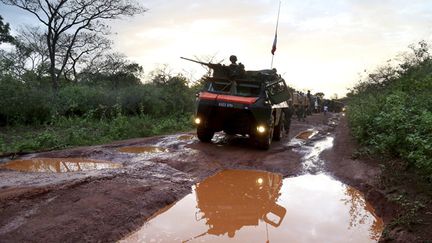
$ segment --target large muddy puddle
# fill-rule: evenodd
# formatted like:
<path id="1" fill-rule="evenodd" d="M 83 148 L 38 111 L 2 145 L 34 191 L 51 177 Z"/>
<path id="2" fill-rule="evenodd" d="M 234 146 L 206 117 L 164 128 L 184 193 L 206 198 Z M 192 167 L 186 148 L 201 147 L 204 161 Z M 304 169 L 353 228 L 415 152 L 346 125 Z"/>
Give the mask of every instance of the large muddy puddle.
<path id="1" fill-rule="evenodd" d="M 195 185 L 191 193 L 175 204 L 162 210 L 154 216 L 140 229 L 123 240 L 127 242 L 264 242 L 377 242 L 383 229 L 383 221 L 375 215 L 374 210 L 364 199 L 362 194 L 355 189 L 339 182 L 324 174 L 312 175 L 305 175 L 292 178 L 282 179 L 282 175 L 267 172 L 253 171 L 227 170 L 208 178 L 204 181 Z"/>
<path id="2" fill-rule="evenodd" d="M 26 172 L 52 172 L 57 173 L 74 172 L 95 170 L 120 168 L 123 166 L 121 164 L 98 160 L 79 158 L 34 158 L 36 159 L 22 160 L 16 160 L 8 162 L 0 166 L 0 168 L 8 169 L 17 171 Z"/>

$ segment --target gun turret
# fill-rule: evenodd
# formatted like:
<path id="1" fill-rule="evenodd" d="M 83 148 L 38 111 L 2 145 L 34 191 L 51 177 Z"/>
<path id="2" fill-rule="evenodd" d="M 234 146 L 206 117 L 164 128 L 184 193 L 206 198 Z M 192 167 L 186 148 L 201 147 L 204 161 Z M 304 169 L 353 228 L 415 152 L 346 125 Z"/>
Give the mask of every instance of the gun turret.
<path id="1" fill-rule="evenodd" d="M 212 69 L 213 71 L 213 77 L 222 78 L 226 78 L 228 77 L 228 73 L 227 66 L 217 63 L 218 64 L 211 63 L 207 63 L 191 59 L 183 57 L 179 57 L 182 59 L 196 63 L 206 66 Z"/>
<path id="2" fill-rule="evenodd" d="M 209 66 L 213 64 L 211 63 L 207 63 L 191 59 L 183 57 L 179 57 L 182 59 L 193 62 L 203 65 L 211 67 Z M 215 65 L 214 63 L 213 65 Z"/>

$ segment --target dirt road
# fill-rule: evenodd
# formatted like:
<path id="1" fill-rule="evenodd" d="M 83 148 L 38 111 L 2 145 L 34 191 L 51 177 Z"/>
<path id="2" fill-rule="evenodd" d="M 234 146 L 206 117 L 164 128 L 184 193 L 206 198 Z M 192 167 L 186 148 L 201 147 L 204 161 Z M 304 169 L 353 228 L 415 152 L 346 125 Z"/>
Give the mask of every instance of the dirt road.
<path id="1" fill-rule="evenodd" d="M 86 158 L 106 161 L 116 163 L 116 167 L 63 173 L 19 172 L 0 168 L 0 242 L 70 242 L 95 241 L 107 242 L 118 241 L 137 229 L 158 210 L 182 198 L 191 191 L 191 186 L 224 169 L 251 169 L 280 173 L 284 178 L 309 173 L 326 172 L 364 192 L 367 198 L 377 210 L 377 214 L 387 222 L 397 213 L 397 207 L 388 204 L 383 193 L 374 186 L 380 172 L 378 165 L 350 159 L 355 144 L 349 136 L 345 118 L 340 114 L 330 114 L 326 117 L 321 114 L 313 114 L 304 123 L 293 120 L 289 136 L 284 138 L 279 142 L 274 142 L 269 151 L 261 151 L 254 148 L 246 137 L 227 137 L 218 133 L 211 144 L 202 143 L 191 133 L 128 140 L 104 145 L 27 155 L 18 159 L 45 158 Z M 293 138 L 298 134 L 309 130 L 306 140 Z M 308 143 L 320 144 L 314 147 L 316 151 L 306 151 Z M 304 163 L 304 156 L 307 152 L 311 156 L 307 161 L 316 161 L 311 164 Z"/>

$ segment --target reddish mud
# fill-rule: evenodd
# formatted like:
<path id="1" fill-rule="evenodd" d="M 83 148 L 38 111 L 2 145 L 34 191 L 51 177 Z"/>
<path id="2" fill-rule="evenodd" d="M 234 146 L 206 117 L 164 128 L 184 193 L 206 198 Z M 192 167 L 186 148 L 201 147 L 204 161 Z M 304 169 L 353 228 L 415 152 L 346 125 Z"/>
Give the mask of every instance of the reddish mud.
<path id="1" fill-rule="evenodd" d="M 48 172 L 59 173 L 74 172 L 83 171 L 98 170 L 110 168 L 120 168 L 121 164 L 116 163 L 112 163 L 108 161 L 104 161 L 88 159 L 76 158 L 33 158 L 35 159 L 23 160 L 16 160 L 0 165 L 0 168 L 24 172 Z"/>
<path id="2" fill-rule="evenodd" d="M 104 145 L 27 155 L 18 159 L 25 160 L 35 158 L 84 158 L 102 160 L 120 164 L 122 168 L 109 168 L 98 170 L 57 173 L 18 172 L 0 168 L 0 236 L 1 242 L 35 241 L 40 242 L 80 242 L 85 241 L 110 242 L 117 241 L 139 229 L 154 213 L 180 199 L 191 192 L 191 186 L 218 172 L 227 169 L 259 170 L 280 173 L 284 178 L 309 173 L 315 174 L 320 171 L 328 171 L 345 182 L 367 192 L 367 197 L 374 207 L 378 208 L 378 216 L 383 215 L 386 222 L 391 218 L 393 211 L 385 212 L 386 205 L 379 193 L 369 193 L 368 188 L 374 185 L 374 177 L 379 175 L 379 168 L 357 161 L 351 165 L 347 165 L 344 159 L 352 148 L 348 146 L 345 150 L 338 146 L 340 140 L 346 139 L 346 126 L 337 127 L 339 116 L 330 114 L 326 117 L 321 114 L 315 114 L 306 118 L 306 123 L 293 120 L 289 135 L 278 142 L 274 142 L 268 151 L 257 150 L 246 137 L 217 135 L 210 144 L 199 142 L 193 133 L 180 134 L 122 141 Z M 334 142 L 342 157 L 328 153 L 325 161 L 320 160 L 320 153 L 325 150 L 334 151 L 327 145 Z M 293 139 L 297 134 L 311 129 L 317 131 L 317 135 L 304 139 Z M 124 147 L 141 148 L 164 148 L 156 151 L 121 151 Z M 305 154 L 310 154 L 311 167 L 304 167 Z"/>

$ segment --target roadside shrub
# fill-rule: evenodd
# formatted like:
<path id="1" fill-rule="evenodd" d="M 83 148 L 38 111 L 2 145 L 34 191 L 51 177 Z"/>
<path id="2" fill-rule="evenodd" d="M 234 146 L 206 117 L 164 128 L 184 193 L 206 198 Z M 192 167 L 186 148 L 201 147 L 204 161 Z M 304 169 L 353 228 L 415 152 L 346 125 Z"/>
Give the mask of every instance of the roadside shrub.
<path id="1" fill-rule="evenodd" d="M 36 88 L 29 87 L 17 80 L 11 77 L 2 77 L 0 80 L 0 96 L 2 97 L 0 100 L 0 125 L 11 124 L 22 124 L 43 123 L 50 119 L 51 115 L 52 93 L 48 90 L 43 90 Z"/>
<path id="2" fill-rule="evenodd" d="M 184 114 L 180 116 L 170 116 L 162 118 L 147 116 L 128 116 L 120 115 L 112 119 L 97 119 L 74 117 L 61 117 L 48 125 L 36 126 L 21 126 L 4 128 L 0 134 L 0 153 L 13 152 L 19 152 L 23 151 L 28 152 L 44 149 L 56 149 L 74 146 L 93 145 L 107 143 L 114 140 L 151 136 L 165 134 L 173 132 L 188 131 L 193 128 L 190 118 L 192 114 Z"/>
<path id="3" fill-rule="evenodd" d="M 118 114 L 116 107 L 120 108 L 122 115 L 130 116 L 147 115 L 155 117 L 162 117 L 193 112 L 194 108 L 194 101 L 195 97 L 193 91 L 185 83 L 177 82 L 172 82 L 164 85 L 148 84 L 135 85 L 113 90 L 104 86 L 68 85 L 60 88 L 57 95 L 53 94 L 50 88 L 44 89 L 32 87 L 12 78 L 4 77 L 0 79 L 0 94 L 2 98 L 0 101 L 0 125 L 35 124 L 51 123 L 60 117 L 90 117 L 99 119 L 103 118 L 114 119 Z"/>
<path id="4" fill-rule="evenodd" d="M 382 83 L 362 83 L 360 87 L 353 88 L 355 91 L 349 99 L 348 117 L 353 135 L 357 138 L 360 143 L 368 148 L 367 150 L 372 152 L 403 159 L 411 166 L 423 171 L 432 179 L 432 101 L 431 97 L 432 87 L 432 61 L 429 57 L 419 62 L 413 62 L 414 64 L 404 65 L 405 69 L 397 71 L 397 74 L 392 74 L 392 78 L 383 85 Z"/>

